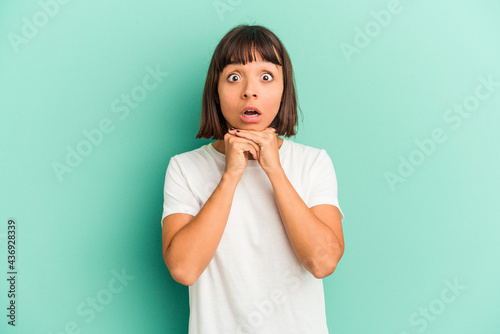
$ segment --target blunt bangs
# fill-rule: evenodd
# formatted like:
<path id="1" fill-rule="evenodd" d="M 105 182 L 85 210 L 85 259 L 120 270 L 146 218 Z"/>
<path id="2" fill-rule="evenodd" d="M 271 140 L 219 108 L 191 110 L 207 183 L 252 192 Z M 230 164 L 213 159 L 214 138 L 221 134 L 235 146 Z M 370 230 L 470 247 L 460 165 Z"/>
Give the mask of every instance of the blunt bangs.
<path id="1" fill-rule="evenodd" d="M 268 29 L 262 26 L 239 25 L 230 30 L 219 42 L 213 54 L 208 70 L 202 99 L 201 124 L 196 138 L 203 138 L 221 140 L 228 131 L 226 121 L 221 111 L 218 96 L 218 88 L 219 76 L 228 64 L 240 64 L 244 65 L 255 60 L 257 53 L 265 61 L 281 66 L 283 71 L 283 93 L 278 113 L 269 126 L 275 128 L 278 135 L 288 137 L 296 135 L 297 117 L 297 102 L 292 65 L 286 49 L 276 35 Z"/>
<path id="2" fill-rule="evenodd" d="M 260 30 L 253 29 L 249 27 L 241 30 L 239 34 L 232 36 L 223 44 L 219 54 L 215 59 L 215 70 L 220 73 L 228 64 L 240 64 L 244 65 L 248 62 L 253 62 L 256 58 L 256 53 L 260 54 L 263 60 L 270 62 L 276 65 L 283 66 L 282 61 L 279 56 L 281 50 L 280 49 L 279 41 L 273 41 L 270 37 Z"/>

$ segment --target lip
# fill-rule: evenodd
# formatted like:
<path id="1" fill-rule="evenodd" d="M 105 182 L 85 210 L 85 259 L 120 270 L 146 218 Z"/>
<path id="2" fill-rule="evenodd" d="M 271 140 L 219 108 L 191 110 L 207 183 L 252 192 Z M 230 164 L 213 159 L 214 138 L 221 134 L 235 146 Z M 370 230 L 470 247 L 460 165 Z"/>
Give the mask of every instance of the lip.
<path id="1" fill-rule="evenodd" d="M 245 106 L 240 113 L 240 116 L 244 123 L 253 123 L 257 122 L 261 119 L 262 115 L 261 111 L 257 107 L 249 105 L 250 106 Z M 245 117 L 244 112 L 248 110 L 255 110 L 260 115 L 254 116 L 246 116 Z"/>
<path id="2" fill-rule="evenodd" d="M 245 111 L 249 110 L 253 110 L 257 111 L 259 115 L 262 115 L 262 112 L 258 108 L 254 106 L 248 105 L 249 106 L 245 106 L 240 113 L 240 115 L 243 115 Z"/>

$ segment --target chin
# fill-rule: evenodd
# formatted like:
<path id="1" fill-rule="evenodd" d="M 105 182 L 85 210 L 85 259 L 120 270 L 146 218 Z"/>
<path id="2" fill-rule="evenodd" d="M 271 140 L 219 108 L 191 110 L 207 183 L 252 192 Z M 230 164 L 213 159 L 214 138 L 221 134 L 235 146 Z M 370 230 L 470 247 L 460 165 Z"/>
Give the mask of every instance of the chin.
<path id="1" fill-rule="evenodd" d="M 253 124 L 243 123 L 240 128 L 240 129 L 256 131 L 262 131 L 266 129 L 269 125 L 266 126 L 261 124 L 255 123 Z"/>

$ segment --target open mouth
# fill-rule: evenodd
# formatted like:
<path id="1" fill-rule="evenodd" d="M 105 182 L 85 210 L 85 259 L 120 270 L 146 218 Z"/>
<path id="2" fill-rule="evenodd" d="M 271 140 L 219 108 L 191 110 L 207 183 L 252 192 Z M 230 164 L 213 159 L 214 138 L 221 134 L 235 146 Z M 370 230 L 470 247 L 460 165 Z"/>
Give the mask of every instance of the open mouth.
<path id="1" fill-rule="evenodd" d="M 249 109 L 250 110 L 245 111 L 243 114 L 244 116 L 249 117 L 255 117 L 260 115 L 258 111 Z"/>
<path id="2" fill-rule="evenodd" d="M 262 115 L 260 111 L 254 106 L 246 106 L 241 114 L 241 119 L 246 123 L 254 123 L 259 122 L 260 119 Z"/>

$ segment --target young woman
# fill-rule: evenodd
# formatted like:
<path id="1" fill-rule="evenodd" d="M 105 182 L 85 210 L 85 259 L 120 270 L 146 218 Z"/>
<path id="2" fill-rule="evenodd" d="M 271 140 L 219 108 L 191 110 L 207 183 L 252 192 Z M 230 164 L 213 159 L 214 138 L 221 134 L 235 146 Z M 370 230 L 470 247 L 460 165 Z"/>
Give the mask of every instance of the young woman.
<path id="1" fill-rule="evenodd" d="M 328 334 L 322 278 L 332 274 L 344 251 L 342 227 L 343 214 L 339 207 L 336 176 L 332 162 L 325 150 L 302 145 L 281 137 L 294 136 L 297 119 L 297 107 L 291 61 L 281 41 L 269 30 L 261 26 L 240 25 L 228 32 L 217 45 L 210 64 L 203 94 L 201 126 L 196 138 L 214 138 L 215 142 L 171 158 L 166 172 L 162 223 L 163 257 L 174 280 L 189 287 L 189 303 L 190 307 L 189 334 L 264 333 Z"/>

